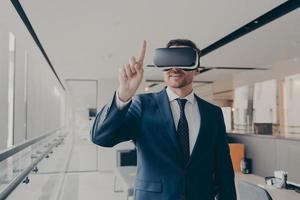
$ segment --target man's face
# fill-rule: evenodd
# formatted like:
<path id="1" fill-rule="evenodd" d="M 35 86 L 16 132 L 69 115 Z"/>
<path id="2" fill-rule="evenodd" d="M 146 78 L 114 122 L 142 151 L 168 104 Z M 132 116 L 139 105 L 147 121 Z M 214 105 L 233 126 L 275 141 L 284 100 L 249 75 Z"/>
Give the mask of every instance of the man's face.
<path id="1" fill-rule="evenodd" d="M 181 88 L 193 83 L 192 82 L 194 77 L 198 72 L 196 71 L 198 70 L 186 71 L 185 71 L 179 68 L 173 68 L 169 70 L 164 72 L 164 80 L 167 86 L 174 88 Z"/>
<path id="2" fill-rule="evenodd" d="M 198 70 L 197 69 L 190 71 L 185 71 L 179 68 L 171 68 L 170 70 L 164 71 L 164 80 L 167 86 L 174 88 L 181 88 L 193 83 L 192 82 L 194 77 L 194 76 L 198 74 Z M 187 47 L 185 46 L 172 46 L 175 47 Z M 171 46 L 170 48 L 172 48 Z"/>

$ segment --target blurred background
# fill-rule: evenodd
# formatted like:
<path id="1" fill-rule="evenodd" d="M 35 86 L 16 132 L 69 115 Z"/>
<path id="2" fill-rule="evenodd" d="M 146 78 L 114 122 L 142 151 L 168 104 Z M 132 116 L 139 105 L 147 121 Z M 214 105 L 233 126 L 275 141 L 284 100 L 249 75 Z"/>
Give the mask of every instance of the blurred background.
<path id="1" fill-rule="evenodd" d="M 109 0 L 89 0 L 85 1 L 73 0 L 53 1 L 22 0 L 5 0 L 0 2 L 0 199 L 98 199 L 133 199 L 136 158 L 134 146 L 131 142 L 122 143 L 110 149 L 96 146 L 90 140 L 89 132 L 96 114 L 112 97 L 118 85 L 118 68 L 129 61 L 130 56 L 138 54 L 143 39 L 148 41 L 145 64 L 152 64 L 154 49 L 164 47 L 170 39 L 185 38 L 194 41 L 203 53 L 201 60 L 202 73 L 196 77 L 193 86 L 194 92 L 202 98 L 222 108 L 232 157 L 236 173 L 236 182 L 245 181 L 252 183 L 270 194 L 273 199 L 300 199 L 300 194 L 295 191 L 300 184 L 300 28 L 299 0 L 284 1 L 280 0 L 258 1 L 235 0 L 219 1 L 197 0 L 179 1 L 127 0 L 123 1 Z M 165 87 L 161 71 L 146 67 L 139 93 L 156 92 Z M 283 182 L 283 174 L 287 174 L 287 183 L 293 188 L 288 190 L 286 185 L 276 185 L 276 181 Z M 267 184 L 264 179 L 268 176 L 275 176 L 275 184 Z M 246 199 L 239 189 L 239 199 Z"/>

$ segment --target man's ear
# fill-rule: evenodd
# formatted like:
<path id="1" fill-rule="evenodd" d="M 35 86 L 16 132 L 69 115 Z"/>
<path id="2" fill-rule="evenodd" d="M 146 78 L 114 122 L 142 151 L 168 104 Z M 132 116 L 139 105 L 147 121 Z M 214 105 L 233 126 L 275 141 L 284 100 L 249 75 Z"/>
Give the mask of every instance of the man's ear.
<path id="1" fill-rule="evenodd" d="M 197 69 L 193 71 L 195 71 L 194 74 L 195 75 L 201 74 L 200 73 L 200 68 L 195 68 Z"/>

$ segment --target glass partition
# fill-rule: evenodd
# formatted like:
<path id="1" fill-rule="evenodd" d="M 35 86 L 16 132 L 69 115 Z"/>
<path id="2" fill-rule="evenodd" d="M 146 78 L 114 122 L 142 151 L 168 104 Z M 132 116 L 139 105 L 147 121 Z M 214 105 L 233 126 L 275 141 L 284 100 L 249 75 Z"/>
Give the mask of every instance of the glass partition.
<path id="1" fill-rule="evenodd" d="M 296 74 L 298 75 L 289 76 L 285 78 L 285 84 L 286 96 L 285 94 L 286 110 L 287 113 L 286 118 L 286 122 L 287 126 L 285 128 L 287 132 L 288 136 L 295 136 L 300 137 L 300 86 L 300 74 Z"/>
<path id="2" fill-rule="evenodd" d="M 278 127 L 279 123 L 278 120 L 278 112 L 277 114 L 278 106 L 278 81 L 273 79 L 273 80 L 264 81 L 264 82 L 255 83 L 254 86 L 253 110 L 253 114 L 254 118 L 253 119 L 254 133 L 259 134 L 268 135 L 272 135 L 277 134 L 279 130 Z"/>
<path id="3" fill-rule="evenodd" d="M 251 133 L 252 131 L 252 114 L 253 90 L 253 86 L 244 86 L 242 87 L 236 88 L 234 92 L 234 97 L 233 110 L 232 108 L 233 114 L 233 130 L 234 132 L 245 133 Z"/>
<path id="4" fill-rule="evenodd" d="M 234 90 L 234 101 L 232 110 L 233 114 L 233 133 L 241 133 L 267 135 L 277 135 L 285 137 L 300 137 L 300 119 L 299 115 L 300 111 L 300 74 L 288 76 L 281 80 L 274 79 L 256 83 L 254 85 L 250 85 L 239 87 Z"/>
<path id="5" fill-rule="evenodd" d="M 4 189 L 8 187 L 8 185 L 15 181 L 17 178 L 19 176 L 29 167 L 39 159 L 41 159 L 41 156 L 47 152 L 51 146 L 59 143 L 57 142 L 66 136 L 60 131 L 56 131 L 56 132 L 45 137 L 39 141 L 30 145 L 24 149 L 12 155 L 5 159 L 0 162 L 0 192 L 1 194 L 4 190 Z M 48 157 L 47 154 L 46 157 Z"/>

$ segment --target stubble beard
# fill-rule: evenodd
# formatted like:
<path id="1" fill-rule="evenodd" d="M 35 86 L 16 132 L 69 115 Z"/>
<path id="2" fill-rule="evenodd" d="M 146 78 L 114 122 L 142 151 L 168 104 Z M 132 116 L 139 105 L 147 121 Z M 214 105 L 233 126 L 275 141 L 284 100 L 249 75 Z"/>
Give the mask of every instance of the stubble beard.
<path id="1" fill-rule="evenodd" d="M 179 88 L 177 89 L 182 88 L 183 88 L 187 86 L 193 82 L 191 81 L 190 81 L 184 78 L 183 80 L 179 81 L 173 81 L 169 79 L 169 84 L 166 84 L 169 86 L 175 88 Z"/>

